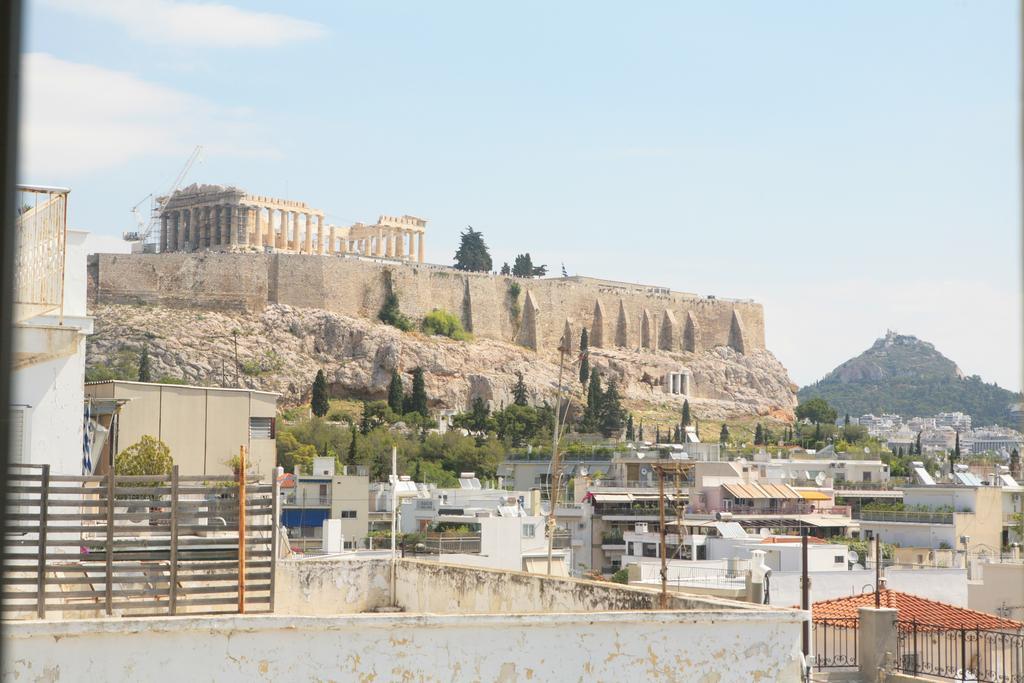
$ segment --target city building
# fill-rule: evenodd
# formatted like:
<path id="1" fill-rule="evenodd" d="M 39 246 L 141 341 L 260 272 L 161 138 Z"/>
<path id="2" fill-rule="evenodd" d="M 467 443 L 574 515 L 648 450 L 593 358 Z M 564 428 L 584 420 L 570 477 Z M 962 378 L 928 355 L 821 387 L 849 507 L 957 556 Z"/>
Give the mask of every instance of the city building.
<path id="1" fill-rule="evenodd" d="M 303 473 L 297 465 L 295 474 L 280 476 L 282 497 L 280 524 L 288 530 L 289 543 L 298 551 L 331 547 L 331 543 L 324 536 L 324 525 L 327 520 L 339 520 L 336 531 L 341 537 L 334 540 L 341 550 L 353 550 L 364 546 L 369 531 L 369 478 L 365 472 L 336 472 L 334 457 L 315 457 L 311 473 Z"/>
<path id="2" fill-rule="evenodd" d="M 112 453 L 115 460 L 118 454 L 147 435 L 163 441 L 169 448 L 173 459 L 183 475 L 233 474 L 232 459 L 238 456 L 240 447 L 245 445 L 247 452 L 247 470 L 266 479 L 270 477 L 276 462 L 276 408 L 279 394 L 242 388 L 223 388 L 113 380 L 85 383 L 86 412 L 96 406 L 94 418 L 109 435 L 99 452 L 91 455 L 97 473 L 105 472 Z M 120 405 L 117 411 L 101 409 L 112 403 Z"/>
<path id="3" fill-rule="evenodd" d="M 67 229 L 66 216 L 69 191 L 64 189 L 18 187 L 19 206 L 27 207 L 15 220 L 16 240 L 12 348 L 13 352 L 9 414 L 10 420 L 9 462 L 50 466 L 53 474 L 78 475 L 88 468 L 83 451 L 83 386 L 86 358 L 85 339 L 93 330 L 93 320 L 87 315 L 85 265 L 87 232 Z"/>

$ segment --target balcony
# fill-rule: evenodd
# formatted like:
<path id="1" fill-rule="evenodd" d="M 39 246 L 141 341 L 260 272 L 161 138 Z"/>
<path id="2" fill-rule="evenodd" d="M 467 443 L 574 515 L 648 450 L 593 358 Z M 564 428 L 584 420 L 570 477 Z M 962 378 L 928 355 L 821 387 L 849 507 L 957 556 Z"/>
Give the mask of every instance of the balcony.
<path id="1" fill-rule="evenodd" d="M 67 242 L 67 201 L 69 190 L 61 188 L 18 186 L 18 200 L 21 207 L 15 223 L 14 322 L 19 323 L 34 317 L 63 311 L 63 297 L 65 261 Z"/>
<path id="2" fill-rule="evenodd" d="M 861 510 L 858 518 L 863 521 L 929 524 L 938 524 L 949 525 L 953 524 L 954 513 L 949 512 L 901 511 Z"/>
<path id="3" fill-rule="evenodd" d="M 283 505 L 287 507 L 298 507 L 302 508 L 319 507 L 331 507 L 331 496 L 325 496 L 302 494 L 295 492 L 291 492 L 286 494 L 283 500 Z"/>

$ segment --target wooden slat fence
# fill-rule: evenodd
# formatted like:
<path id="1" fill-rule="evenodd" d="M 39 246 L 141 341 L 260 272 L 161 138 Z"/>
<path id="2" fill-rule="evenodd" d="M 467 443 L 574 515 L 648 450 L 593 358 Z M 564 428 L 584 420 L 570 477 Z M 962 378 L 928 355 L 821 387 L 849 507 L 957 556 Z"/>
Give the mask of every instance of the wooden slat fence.
<path id="1" fill-rule="evenodd" d="M 181 476 L 176 465 L 170 478 L 158 476 L 75 476 L 51 474 L 48 466 L 11 466 L 6 483 L 8 499 L 4 543 L 5 583 L 0 602 L 4 618 L 46 617 L 57 611 L 80 617 L 81 613 L 147 615 L 273 611 L 277 537 L 274 521 L 279 518 L 277 484 L 262 483 L 250 475 L 243 484 L 233 476 Z"/>

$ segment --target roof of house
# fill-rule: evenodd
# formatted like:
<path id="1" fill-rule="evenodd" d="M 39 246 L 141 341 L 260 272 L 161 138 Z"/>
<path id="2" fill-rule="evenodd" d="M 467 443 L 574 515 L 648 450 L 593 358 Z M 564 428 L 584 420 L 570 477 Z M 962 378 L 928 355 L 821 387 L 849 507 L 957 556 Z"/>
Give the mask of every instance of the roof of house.
<path id="1" fill-rule="evenodd" d="M 743 482 L 723 483 L 722 487 L 735 498 L 744 499 L 800 499 L 801 497 L 798 493 L 786 484 Z"/>
<path id="2" fill-rule="evenodd" d="M 1002 630 L 1019 631 L 1024 630 L 1024 623 L 973 610 L 923 598 L 915 595 L 883 588 L 880 592 L 880 606 L 898 609 L 898 619 L 902 622 L 917 621 L 919 629 L 928 627 Z M 817 602 L 812 605 L 812 619 L 816 622 L 826 619 L 857 618 L 859 607 L 872 607 L 875 603 L 874 592 L 869 592 L 852 596 Z"/>
<path id="3" fill-rule="evenodd" d="M 762 544 L 800 544 L 802 541 L 801 537 L 793 536 L 766 536 L 761 541 Z M 828 542 L 818 537 L 808 536 L 808 544 L 825 544 Z"/>

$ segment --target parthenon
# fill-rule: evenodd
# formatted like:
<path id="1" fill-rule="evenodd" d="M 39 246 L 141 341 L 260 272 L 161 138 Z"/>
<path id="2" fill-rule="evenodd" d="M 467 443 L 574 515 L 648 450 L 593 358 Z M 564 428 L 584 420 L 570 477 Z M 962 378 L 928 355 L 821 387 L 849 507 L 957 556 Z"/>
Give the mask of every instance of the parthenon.
<path id="1" fill-rule="evenodd" d="M 310 207 L 304 202 L 250 194 L 236 187 L 194 184 L 161 199 L 159 252 L 230 251 L 258 251 L 306 254 L 349 254 L 423 262 L 426 220 L 409 215 L 397 216 L 381 215 L 375 224 L 356 223 L 350 226 L 325 225 L 324 211 Z"/>

